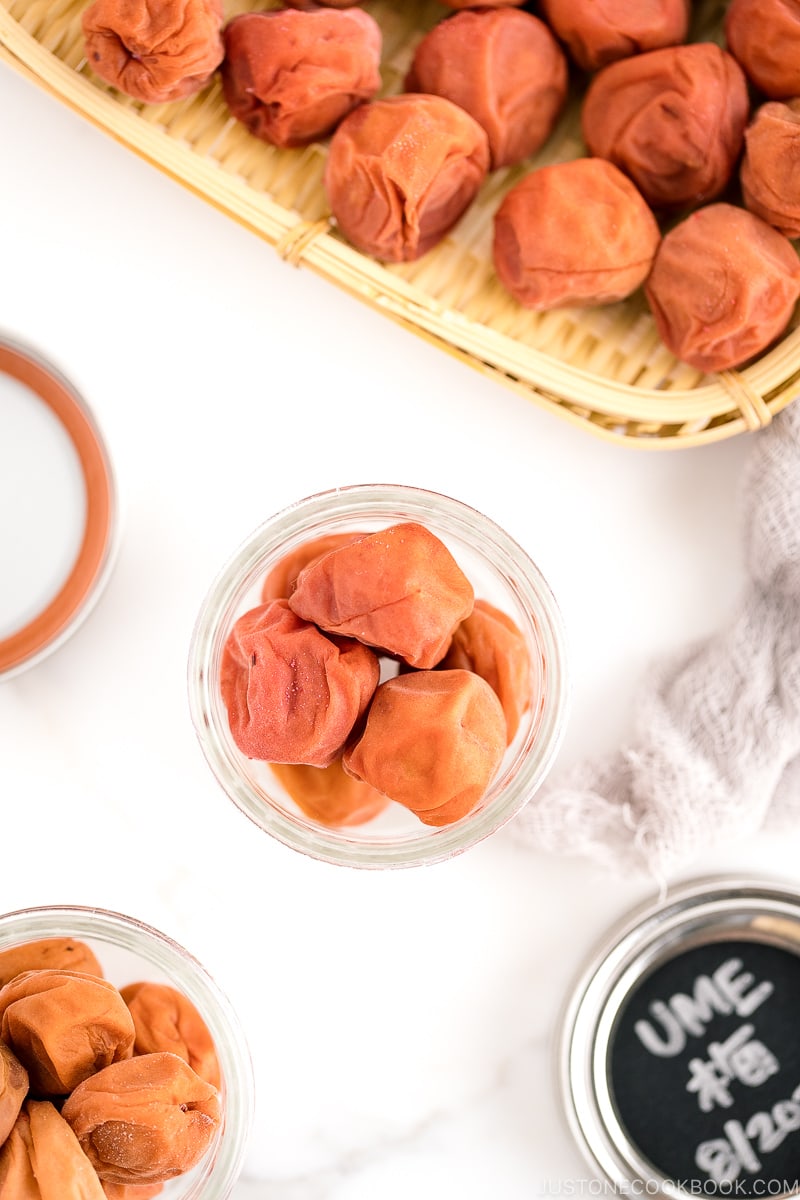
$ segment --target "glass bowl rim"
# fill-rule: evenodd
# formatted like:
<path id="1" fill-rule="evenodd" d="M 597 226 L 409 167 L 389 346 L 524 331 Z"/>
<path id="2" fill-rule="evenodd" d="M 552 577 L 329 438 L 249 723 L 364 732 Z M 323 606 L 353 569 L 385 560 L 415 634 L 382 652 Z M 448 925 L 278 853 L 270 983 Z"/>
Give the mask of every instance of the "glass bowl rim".
<path id="1" fill-rule="evenodd" d="M 227 1200 L 240 1176 L 253 1122 L 255 1095 L 254 1073 L 250 1052 L 242 1026 L 230 1001 L 201 962 L 182 945 L 167 934 L 136 917 L 101 907 L 56 904 L 35 906 L 0 913 L 0 952 L 22 942 L 60 936 L 93 939 L 128 950 L 145 958 L 163 971 L 178 989 L 184 992 L 199 1010 L 212 1035 L 220 1062 L 223 1084 L 223 1123 L 210 1165 L 180 1200 Z M 187 969 L 188 986 L 183 978 L 173 981 L 177 961 Z M 10 929 L 24 922 L 24 930 L 11 940 Z"/>
<path id="2" fill-rule="evenodd" d="M 200 747 L 214 776 L 231 801 L 261 830 L 292 849 L 329 864 L 378 869 L 430 865 L 458 854 L 490 836 L 516 815 L 537 789 L 553 762 L 564 732 L 569 694 L 566 637 L 562 616 L 546 578 L 524 549 L 494 520 L 463 501 L 413 484 L 349 484 L 311 494 L 279 510 L 254 529 L 221 567 L 203 599 L 192 633 L 187 664 L 187 682 L 190 713 Z M 534 603 L 537 631 L 549 673 L 547 700 L 536 738 L 536 754 L 530 754 L 503 795 L 451 826 L 434 829 L 423 826 L 420 835 L 400 842 L 356 842 L 351 830 L 333 831 L 320 826 L 304 828 L 255 795 L 229 762 L 214 728 L 213 663 L 214 638 L 218 627 L 243 591 L 242 580 L 252 582 L 265 558 L 285 545 L 286 536 L 327 531 L 314 524 L 325 517 L 331 523 L 349 518 L 391 516 L 391 509 L 409 509 L 418 520 L 427 511 L 433 520 L 453 520 L 468 546 L 478 531 L 491 540 L 492 550 L 524 573 L 522 589 Z"/>

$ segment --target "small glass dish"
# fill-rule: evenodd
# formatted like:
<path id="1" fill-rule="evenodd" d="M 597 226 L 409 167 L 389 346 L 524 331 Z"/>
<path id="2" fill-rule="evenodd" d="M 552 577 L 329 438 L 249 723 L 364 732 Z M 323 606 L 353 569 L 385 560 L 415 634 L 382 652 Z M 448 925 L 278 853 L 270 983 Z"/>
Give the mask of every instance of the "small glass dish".
<path id="1" fill-rule="evenodd" d="M 308 497 L 280 512 L 256 529 L 225 565 L 204 600 L 191 640 L 188 669 L 189 702 L 192 720 L 205 757 L 227 796 L 260 828 L 293 849 L 329 863 L 368 868 L 404 867 L 430 864 L 457 855 L 493 833 L 515 815 L 539 788 L 552 763 L 564 729 L 567 694 L 565 638 L 558 606 L 541 572 L 515 541 L 483 514 L 452 498 L 410 486 L 383 484 L 347 486 Z M 260 592 L 266 574 L 291 551 L 311 539 L 340 532 L 373 532 L 401 522 L 419 522 L 444 542 L 474 587 L 475 594 L 507 613 L 523 633 L 532 664 L 533 699 L 495 777 L 479 805 L 465 817 L 451 825 L 435 828 L 423 825 L 413 814 L 394 802 L 372 822 L 340 829 L 326 827 L 305 816 L 282 788 L 267 763 L 247 758 L 233 741 L 219 685 L 221 654 L 233 624 L 243 613 L 261 603 Z"/>
<path id="2" fill-rule="evenodd" d="M 117 987 L 143 981 L 169 984 L 188 998 L 200 1013 L 214 1042 L 221 1073 L 220 1099 L 223 1117 L 218 1133 L 204 1157 L 192 1170 L 164 1184 L 159 1200 L 228 1200 L 242 1168 L 254 1112 L 254 1080 L 248 1046 L 233 1008 L 200 963 L 178 944 L 155 929 L 131 917 L 101 909 L 76 906 L 46 906 L 0 914 L 0 953 L 23 943 L 47 938 L 68 937 L 87 943 L 97 957 L 106 979 Z"/>

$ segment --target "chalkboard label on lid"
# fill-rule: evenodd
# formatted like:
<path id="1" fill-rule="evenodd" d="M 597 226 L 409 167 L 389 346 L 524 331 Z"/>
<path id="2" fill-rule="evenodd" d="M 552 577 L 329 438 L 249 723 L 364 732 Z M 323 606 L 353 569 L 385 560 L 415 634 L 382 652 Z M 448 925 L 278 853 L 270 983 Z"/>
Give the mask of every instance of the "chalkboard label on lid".
<path id="1" fill-rule="evenodd" d="M 800 955 L 765 942 L 722 939 L 679 952 L 642 977 L 629 992 L 617 1015 L 610 1039 L 607 1064 L 611 1098 L 618 1119 L 630 1141 L 664 1178 L 688 1194 L 764 1197 L 800 1190 Z"/>

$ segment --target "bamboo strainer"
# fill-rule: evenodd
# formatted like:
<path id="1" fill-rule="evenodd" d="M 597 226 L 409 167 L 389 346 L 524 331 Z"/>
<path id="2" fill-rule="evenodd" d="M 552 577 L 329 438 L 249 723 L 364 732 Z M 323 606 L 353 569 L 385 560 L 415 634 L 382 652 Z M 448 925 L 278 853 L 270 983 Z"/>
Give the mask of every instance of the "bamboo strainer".
<path id="1" fill-rule="evenodd" d="M 575 95 L 550 140 L 534 160 L 492 173 L 475 202 L 446 240 L 416 263 L 385 266 L 359 253 L 340 237 L 330 216 L 323 185 L 326 144 L 281 151 L 254 138 L 229 115 L 217 80 L 193 99 L 148 107 L 117 93 L 93 76 L 85 61 L 80 17 L 87 0 L 0 0 L 0 57 L 147 160 L 275 246 L 287 263 L 308 267 L 407 328 L 544 407 L 601 436 L 632 445 L 659 448 L 688 447 L 762 427 L 800 391 L 800 311 L 781 341 L 741 371 L 705 375 L 678 361 L 662 344 L 641 294 L 609 307 L 532 313 L 518 305 L 496 280 L 491 261 L 492 217 L 505 192 L 531 168 L 585 154 L 580 136 L 579 96 Z M 417 42 L 447 12 L 437 0 L 370 0 L 364 5 L 383 29 L 382 95 L 399 92 Z M 725 2 L 707 0 L 694 6 L 693 39 L 721 41 Z M 226 0 L 226 17 L 270 6 L 270 0 Z"/>

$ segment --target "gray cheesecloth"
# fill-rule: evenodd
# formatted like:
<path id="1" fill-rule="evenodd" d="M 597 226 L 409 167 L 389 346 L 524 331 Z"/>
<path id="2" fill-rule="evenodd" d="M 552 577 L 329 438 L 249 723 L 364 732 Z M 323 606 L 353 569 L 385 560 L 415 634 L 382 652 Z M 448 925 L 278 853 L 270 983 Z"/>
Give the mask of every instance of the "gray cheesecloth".
<path id="1" fill-rule="evenodd" d="M 546 851 L 587 856 L 613 869 L 663 878 L 715 841 L 742 837 L 762 827 L 796 826 L 800 815 L 800 404 L 793 403 L 754 437 L 743 480 L 745 506 L 743 535 L 747 584 L 725 628 L 653 668 L 639 695 L 632 743 L 607 758 L 578 764 L 545 786 L 518 817 L 513 830 L 520 841 Z"/>

